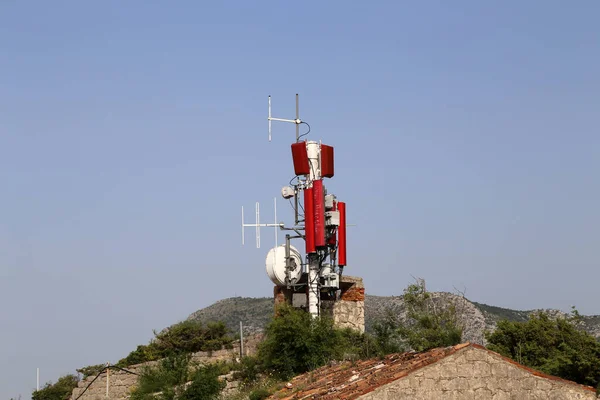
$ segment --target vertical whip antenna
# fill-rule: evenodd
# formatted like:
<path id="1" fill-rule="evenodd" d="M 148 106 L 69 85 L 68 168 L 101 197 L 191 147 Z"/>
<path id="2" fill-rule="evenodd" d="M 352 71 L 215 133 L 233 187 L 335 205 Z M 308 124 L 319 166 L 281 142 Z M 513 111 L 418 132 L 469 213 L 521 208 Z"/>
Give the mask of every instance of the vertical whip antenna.
<path id="1" fill-rule="evenodd" d="M 296 119 L 288 119 L 276 118 L 272 117 L 271 106 L 271 95 L 268 96 L 268 132 L 269 142 L 272 138 L 272 126 L 271 122 L 274 121 L 293 123 L 296 125 L 296 143 L 299 139 L 299 125 L 303 122 L 299 116 L 299 96 L 300 95 L 296 94 Z"/>
<path id="2" fill-rule="evenodd" d="M 272 135 L 272 130 L 271 111 L 271 97 L 269 94 L 268 99 L 268 134 L 269 142 L 271 141 Z"/>

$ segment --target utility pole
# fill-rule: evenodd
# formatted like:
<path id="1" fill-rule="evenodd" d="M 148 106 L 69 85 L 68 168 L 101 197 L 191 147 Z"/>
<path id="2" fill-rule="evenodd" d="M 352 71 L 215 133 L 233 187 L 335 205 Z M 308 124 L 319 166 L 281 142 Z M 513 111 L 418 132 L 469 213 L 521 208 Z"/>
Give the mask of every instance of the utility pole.
<path id="1" fill-rule="evenodd" d="M 243 328 L 243 324 L 241 320 L 240 323 L 240 361 L 244 356 L 244 345 Z"/>
<path id="2" fill-rule="evenodd" d="M 106 396 L 108 399 L 109 395 L 109 390 L 110 372 L 110 367 L 109 369 L 110 364 L 108 361 L 106 364 Z"/>

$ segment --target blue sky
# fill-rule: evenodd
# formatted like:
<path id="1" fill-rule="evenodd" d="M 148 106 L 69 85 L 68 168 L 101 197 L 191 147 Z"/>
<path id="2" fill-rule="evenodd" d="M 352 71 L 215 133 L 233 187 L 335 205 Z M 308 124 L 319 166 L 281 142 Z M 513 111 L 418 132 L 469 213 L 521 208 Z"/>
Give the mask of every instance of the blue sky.
<path id="1" fill-rule="evenodd" d="M 597 247 L 600 242 L 600 145 L 598 122 L 600 103 L 600 2 L 536 1 L 524 2 L 431 1 L 411 2 L 212 2 L 1 2 L 0 7 L 0 276 L 0 397 L 29 396 L 35 385 L 35 369 L 40 366 L 42 383 L 85 365 L 117 360 L 162 328 L 219 299 L 234 296 L 270 296 L 273 289 L 264 269 L 264 258 L 271 245 L 272 231 L 262 231 L 262 249 L 254 248 L 252 231 L 241 247 L 239 210 L 261 201 L 264 220 L 272 219 L 272 200 L 293 175 L 289 146 L 295 130 L 286 124 L 275 124 L 273 142 L 267 142 L 267 95 L 272 94 L 274 116 L 293 117 L 295 92 L 301 95 L 301 117 L 312 126 L 311 138 L 336 146 L 336 174 L 327 187 L 347 203 L 350 224 L 347 274 L 363 276 L 368 294 L 399 294 L 415 275 L 426 279 L 430 290 L 464 289 L 471 300 L 516 309 L 577 307 L 585 314 L 599 314 L 597 284 L 600 280 Z M 290 220 L 289 207 L 279 198 L 279 215 Z"/>

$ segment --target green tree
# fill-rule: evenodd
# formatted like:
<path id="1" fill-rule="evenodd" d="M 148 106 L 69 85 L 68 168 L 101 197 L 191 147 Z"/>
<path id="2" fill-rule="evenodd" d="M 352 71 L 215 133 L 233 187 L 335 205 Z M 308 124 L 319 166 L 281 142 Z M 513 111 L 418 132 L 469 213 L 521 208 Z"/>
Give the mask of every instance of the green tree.
<path id="1" fill-rule="evenodd" d="M 438 347 L 443 347 L 455 345 L 461 342 L 463 329 L 458 319 L 458 315 L 455 303 L 451 301 L 443 303 L 435 301 L 430 292 L 426 292 L 424 280 L 420 280 L 404 289 L 403 298 L 407 314 L 407 321 L 399 323 L 398 334 L 414 351 L 422 351 Z"/>
<path id="2" fill-rule="evenodd" d="M 495 332 L 487 334 L 488 348 L 531 368 L 575 382 L 596 387 L 600 384 L 600 344 L 591 334 L 579 329 L 577 325 L 580 319 L 579 313 L 574 309 L 571 317 L 552 318 L 548 313 L 540 312 L 532 314 L 527 322 L 510 322 L 506 320 L 499 321 Z"/>
<path id="3" fill-rule="evenodd" d="M 343 351 L 342 346 L 343 342 L 340 331 L 334 328 L 332 320 L 325 316 L 314 318 L 308 313 L 294 308 L 288 305 L 278 306 L 277 315 L 267 325 L 265 329 L 265 338 L 259 347 L 258 356 L 264 369 L 271 371 L 284 379 L 294 375 L 311 370 L 323 365 L 334 358 L 339 358 Z"/>
<path id="4" fill-rule="evenodd" d="M 32 393 L 32 400 L 66 400 L 72 393 L 73 389 L 77 387 L 78 383 L 78 378 L 74 375 L 71 374 L 60 377 L 54 385 L 50 382 L 46 383 L 44 387 Z"/>

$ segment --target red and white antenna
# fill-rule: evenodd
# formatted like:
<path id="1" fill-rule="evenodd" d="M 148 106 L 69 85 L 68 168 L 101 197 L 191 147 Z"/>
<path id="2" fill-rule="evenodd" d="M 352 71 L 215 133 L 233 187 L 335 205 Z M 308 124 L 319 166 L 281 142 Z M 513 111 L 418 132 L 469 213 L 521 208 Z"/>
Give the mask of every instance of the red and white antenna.
<path id="1" fill-rule="evenodd" d="M 325 180 L 334 176 L 334 148 L 314 140 L 300 141 L 300 138 L 310 132 L 310 126 L 299 118 L 299 97 L 296 93 L 296 119 L 273 118 L 271 107 L 271 95 L 268 99 L 268 125 L 269 141 L 272 141 L 272 121 L 292 123 L 296 125 L 296 140 L 291 146 L 294 171 L 296 182 L 283 188 L 281 194 L 286 199 L 294 198 L 293 206 L 295 214 L 293 227 L 287 227 L 277 221 L 276 199 L 274 203 L 275 211 L 275 223 L 260 223 L 260 205 L 256 202 L 256 220 L 254 224 L 245 222 L 242 206 L 242 244 L 244 244 L 244 228 L 253 226 L 256 230 L 256 246 L 260 249 L 260 227 L 275 227 L 275 246 L 267 256 L 266 265 L 267 273 L 275 285 L 286 288 L 293 293 L 305 295 L 307 309 L 312 316 L 319 316 L 321 299 L 337 300 L 340 281 L 346 262 L 346 204 L 338 200 L 336 196 L 327 192 Z M 302 257 L 297 249 L 289 244 L 292 239 L 303 239 L 305 243 L 305 255 Z M 278 246 L 277 230 L 289 231 L 285 236 L 285 245 Z M 298 127 L 302 124 L 308 125 L 308 132 L 300 136 Z M 302 209 L 302 216 L 298 208 Z"/>

